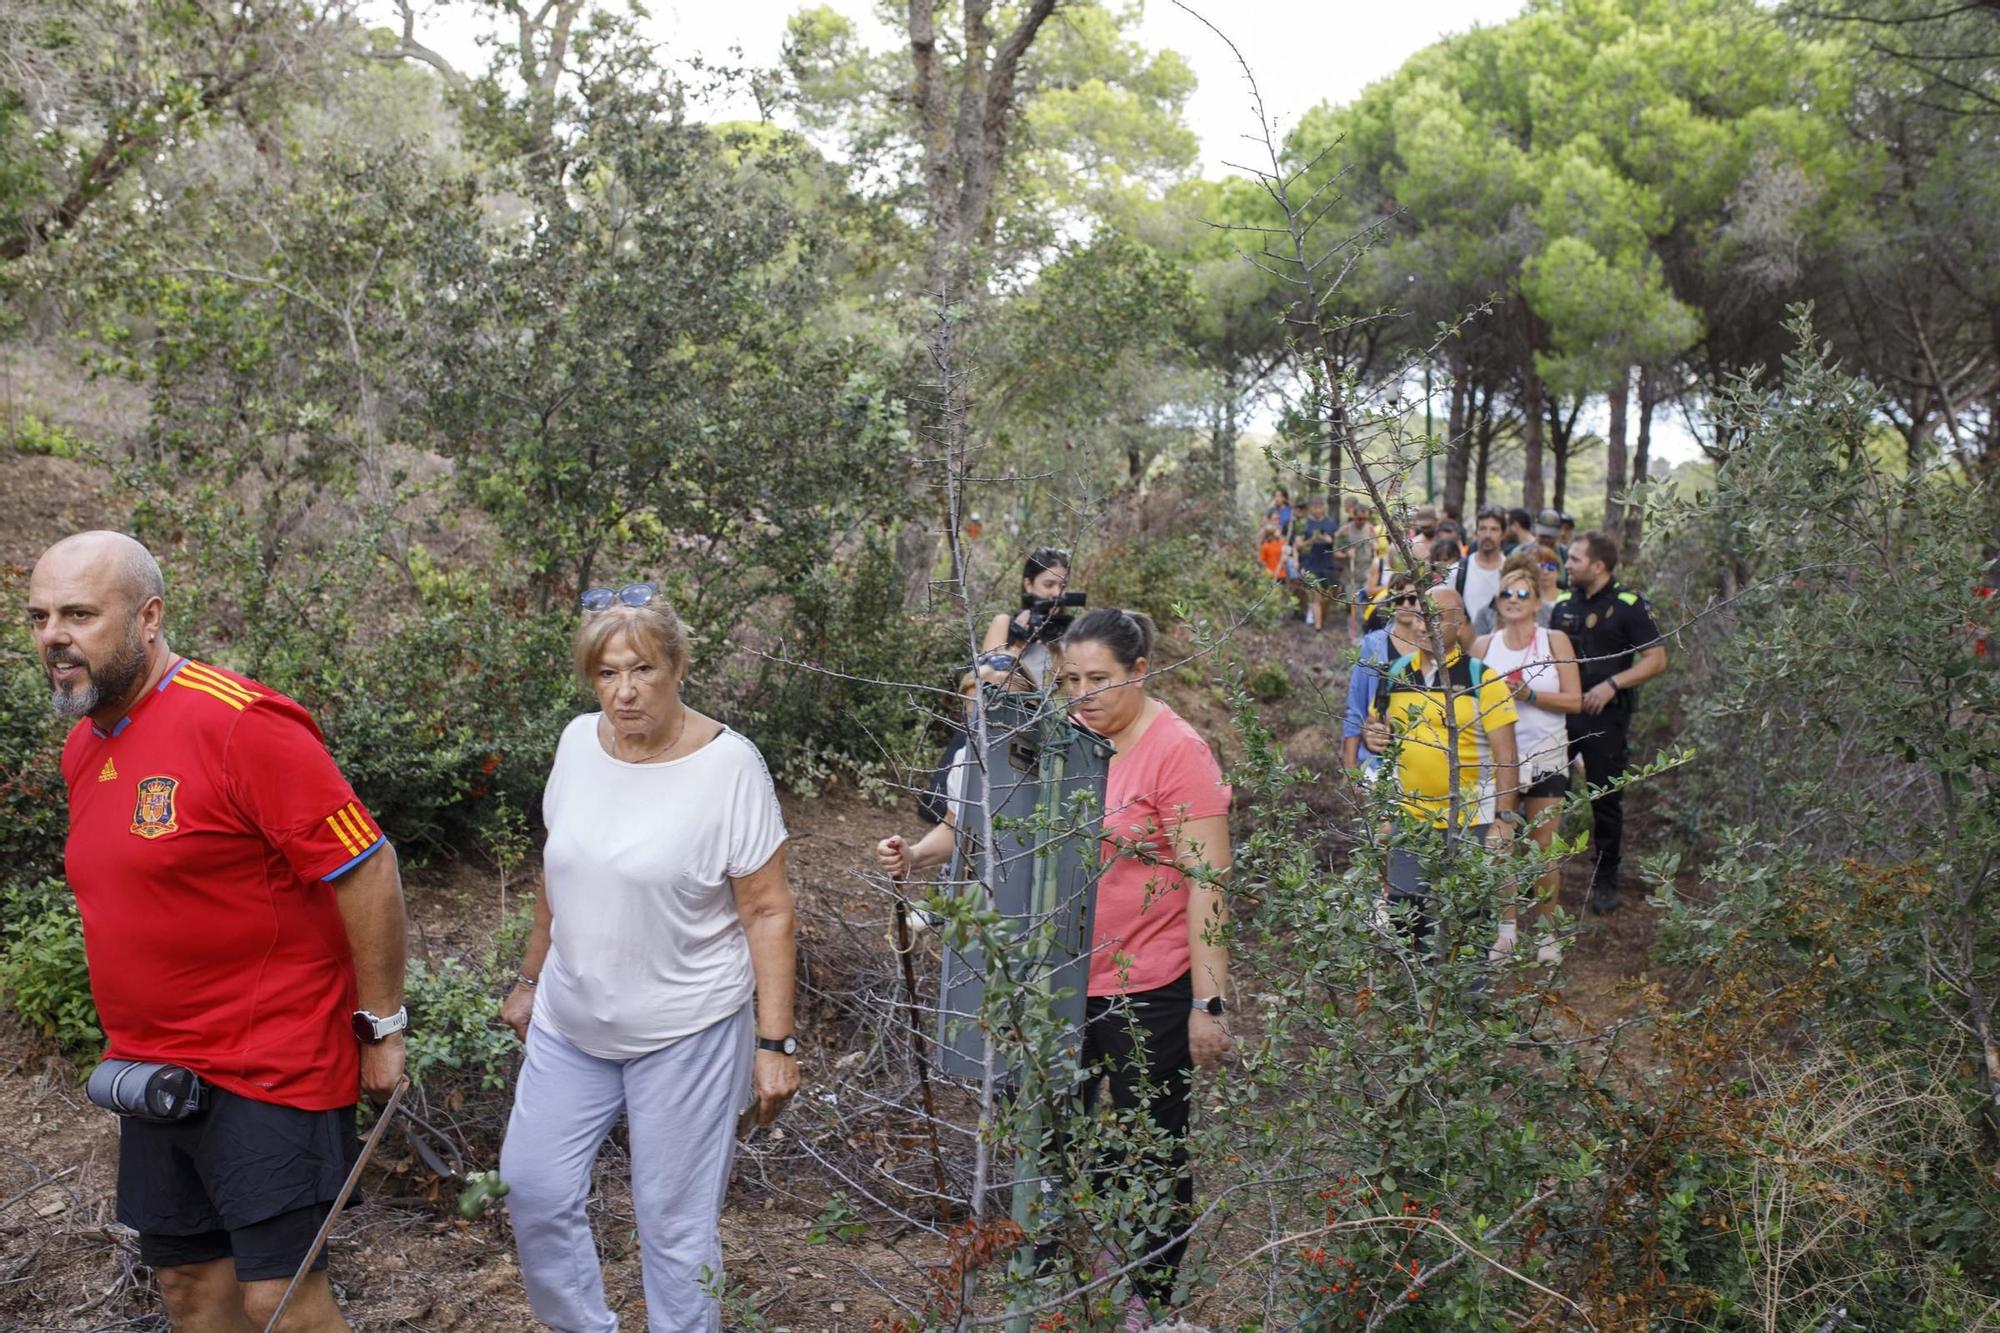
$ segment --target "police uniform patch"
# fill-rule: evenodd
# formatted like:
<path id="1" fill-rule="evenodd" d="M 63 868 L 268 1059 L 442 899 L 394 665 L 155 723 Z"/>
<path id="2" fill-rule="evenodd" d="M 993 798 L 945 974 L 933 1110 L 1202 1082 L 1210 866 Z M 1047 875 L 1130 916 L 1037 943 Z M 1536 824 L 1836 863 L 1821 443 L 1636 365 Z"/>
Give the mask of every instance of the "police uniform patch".
<path id="1" fill-rule="evenodd" d="M 1599 619 L 1598 613 L 1592 612 L 1586 616 L 1584 623 L 1586 629 L 1591 629 L 1597 626 Z"/>
<path id="2" fill-rule="evenodd" d="M 130 832 L 151 841 L 178 831 L 176 819 L 176 795 L 179 779 L 169 776 L 151 776 L 138 782 L 136 804 Z"/>

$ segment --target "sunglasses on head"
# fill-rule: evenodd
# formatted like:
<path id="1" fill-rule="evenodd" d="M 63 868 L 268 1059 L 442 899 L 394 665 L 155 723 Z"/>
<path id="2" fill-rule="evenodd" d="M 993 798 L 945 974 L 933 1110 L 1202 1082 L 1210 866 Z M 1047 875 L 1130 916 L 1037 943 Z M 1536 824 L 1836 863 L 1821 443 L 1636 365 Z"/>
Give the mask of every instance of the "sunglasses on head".
<path id="1" fill-rule="evenodd" d="M 981 655 L 976 660 L 976 667 L 1001 672 L 1012 672 L 1019 659 L 1015 654 L 995 651 Z"/>
<path id="2" fill-rule="evenodd" d="M 659 591 L 657 585 L 649 582 L 637 582 L 614 589 L 600 586 L 586 589 L 580 599 L 582 609 L 587 612 L 603 611 L 617 605 L 639 608 L 647 605 L 657 597 Z"/>

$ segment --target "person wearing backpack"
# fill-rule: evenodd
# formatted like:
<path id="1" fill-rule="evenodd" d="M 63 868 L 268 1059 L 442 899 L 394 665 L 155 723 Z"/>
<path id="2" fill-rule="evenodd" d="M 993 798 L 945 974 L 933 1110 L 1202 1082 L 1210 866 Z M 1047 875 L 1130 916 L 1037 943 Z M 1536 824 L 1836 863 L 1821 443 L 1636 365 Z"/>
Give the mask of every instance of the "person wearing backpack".
<path id="1" fill-rule="evenodd" d="M 1504 530 L 1504 513 L 1496 507 L 1480 510 L 1475 523 L 1475 549 L 1459 561 L 1452 575 L 1453 586 L 1460 596 L 1468 622 L 1476 620 L 1493 604 L 1500 585 L 1502 567 L 1505 559 L 1501 548 Z"/>
<path id="2" fill-rule="evenodd" d="M 1393 833 L 1386 874 L 1389 904 L 1408 903 L 1414 907 L 1414 936 L 1419 943 L 1428 936 L 1431 923 L 1431 884 L 1436 861 L 1424 857 L 1426 835 L 1458 833 L 1462 843 L 1507 846 L 1521 821 L 1515 704 L 1504 679 L 1459 646 L 1465 616 L 1457 594 L 1447 583 L 1428 592 L 1447 651 L 1441 664 L 1427 645 L 1392 662 L 1373 714 L 1363 726 L 1362 745 L 1375 754 L 1395 750 L 1394 774 L 1404 826 Z M 1417 631 L 1420 641 L 1430 638 L 1427 630 Z"/>
<path id="3" fill-rule="evenodd" d="M 1355 662 L 1349 677 L 1342 743 L 1343 768 L 1350 770 L 1359 769 L 1371 779 L 1379 770 L 1382 755 L 1363 749 L 1361 739 L 1365 723 L 1374 710 L 1385 683 L 1389 664 L 1420 649 L 1425 632 L 1417 583 L 1412 573 L 1404 572 L 1396 574 L 1381 591 L 1382 613 L 1390 618 L 1388 625 L 1370 630 L 1361 637 Z"/>

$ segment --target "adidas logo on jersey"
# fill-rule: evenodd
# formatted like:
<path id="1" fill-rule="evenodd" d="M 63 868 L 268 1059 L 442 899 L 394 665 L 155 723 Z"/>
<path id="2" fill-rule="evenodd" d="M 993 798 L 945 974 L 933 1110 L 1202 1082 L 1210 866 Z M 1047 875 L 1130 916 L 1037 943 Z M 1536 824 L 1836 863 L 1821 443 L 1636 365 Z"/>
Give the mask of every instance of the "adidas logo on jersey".
<path id="1" fill-rule="evenodd" d="M 114 761 L 108 757 L 97 777 L 97 781 L 101 783 L 116 780 L 118 776 Z"/>

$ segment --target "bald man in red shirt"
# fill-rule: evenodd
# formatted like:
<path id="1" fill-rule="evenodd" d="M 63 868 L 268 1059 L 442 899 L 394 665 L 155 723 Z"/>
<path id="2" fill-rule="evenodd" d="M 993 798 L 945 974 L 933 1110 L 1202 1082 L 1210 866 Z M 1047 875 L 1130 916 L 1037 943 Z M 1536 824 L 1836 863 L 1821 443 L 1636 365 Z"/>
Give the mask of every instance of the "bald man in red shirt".
<path id="1" fill-rule="evenodd" d="M 176 1333 L 263 1329 L 355 1160 L 353 1112 L 358 1092 L 384 1099 L 403 1075 L 405 916 L 396 855 L 332 760 L 312 719 L 297 703 L 243 676 L 171 652 L 163 635 L 164 584 L 156 561 L 127 535 L 90 531 L 56 543 L 39 560 L 30 580 L 28 614 L 58 713 L 78 718 L 62 752 L 71 812 L 65 867 L 80 908 L 93 994 L 111 1059 L 163 1062 L 193 1070 L 206 1086 L 202 1109 L 182 1121 L 121 1120 L 117 1218 L 139 1232 L 141 1257 L 155 1270 Z M 316 1333 L 348 1329 L 331 1293 L 322 1256 L 285 1311 L 283 1330 Z"/>

